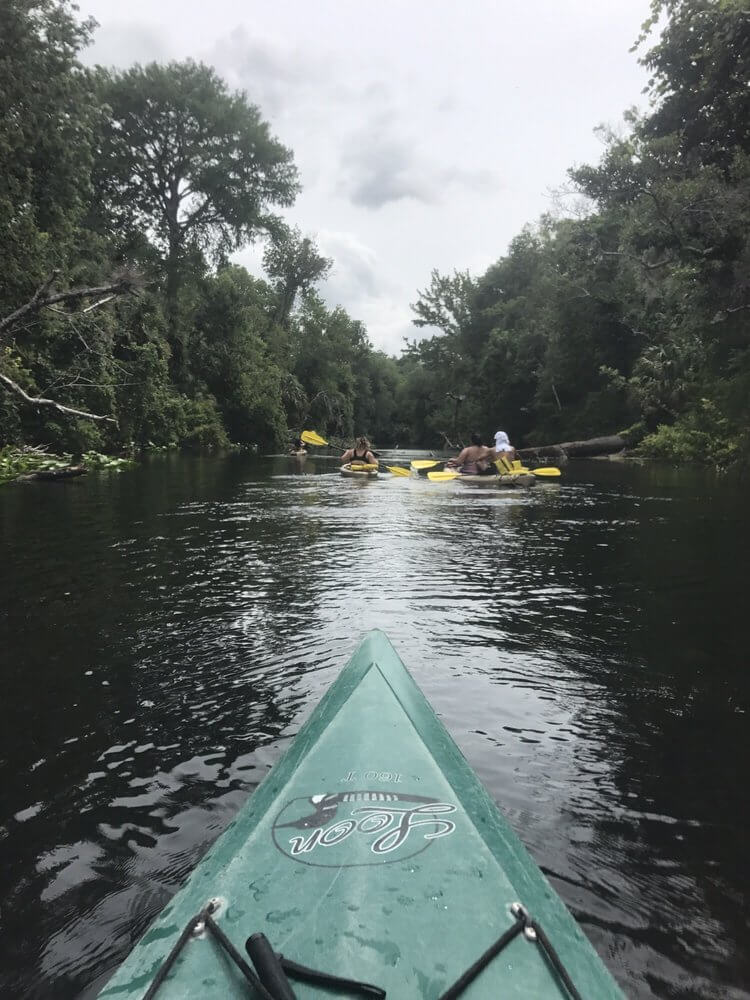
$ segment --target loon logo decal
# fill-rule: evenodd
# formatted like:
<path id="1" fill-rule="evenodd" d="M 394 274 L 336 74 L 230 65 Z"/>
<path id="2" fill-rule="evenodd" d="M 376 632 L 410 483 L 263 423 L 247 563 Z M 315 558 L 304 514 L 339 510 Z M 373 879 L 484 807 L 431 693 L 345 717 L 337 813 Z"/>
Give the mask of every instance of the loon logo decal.
<path id="1" fill-rule="evenodd" d="M 272 832 L 275 845 L 286 856 L 306 865 L 328 867 L 350 867 L 402 861 L 426 850 L 433 841 L 454 832 L 456 823 L 444 817 L 456 812 L 456 806 L 433 798 L 401 792 L 365 791 L 349 791 L 296 798 L 287 803 L 275 819 Z"/>

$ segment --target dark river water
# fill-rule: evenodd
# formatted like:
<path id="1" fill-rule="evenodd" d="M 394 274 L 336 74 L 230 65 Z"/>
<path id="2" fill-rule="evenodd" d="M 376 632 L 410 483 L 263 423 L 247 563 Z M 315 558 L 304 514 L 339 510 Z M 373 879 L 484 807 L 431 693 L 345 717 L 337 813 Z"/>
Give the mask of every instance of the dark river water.
<path id="1" fill-rule="evenodd" d="M 308 460 L 304 476 L 291 459 L 163 458 L 119 474 L 103 472 L 64 484 L 29 484 L 0 487 L 0 996 L 61 999 L 94 995 L 284 749 L 368 628 L 385 630 L 470 762 L 630 998 L 750 998 L 749 725 L 750 531 L 742 486 L 696 472 L 592 462 L 570 466 L 561 482 L 514 493 L 390 477 L 364 483 L 341 479 L 333 462 Z"/>

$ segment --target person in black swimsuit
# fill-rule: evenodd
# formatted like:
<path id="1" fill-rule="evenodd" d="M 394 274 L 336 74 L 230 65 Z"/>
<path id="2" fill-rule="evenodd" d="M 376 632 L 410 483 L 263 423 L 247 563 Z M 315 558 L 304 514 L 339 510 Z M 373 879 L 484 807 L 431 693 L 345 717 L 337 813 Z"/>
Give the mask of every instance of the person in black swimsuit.
<path id="1" fill-rule="evenodd" d="M 370 443 L 366 437 L 357 437 L 354 447 L 349 449 L 341 456 L 341 460 L 344 464 L 351 463 L 373 464 L 377 466 L 377 460 L 371 449 Z"/>

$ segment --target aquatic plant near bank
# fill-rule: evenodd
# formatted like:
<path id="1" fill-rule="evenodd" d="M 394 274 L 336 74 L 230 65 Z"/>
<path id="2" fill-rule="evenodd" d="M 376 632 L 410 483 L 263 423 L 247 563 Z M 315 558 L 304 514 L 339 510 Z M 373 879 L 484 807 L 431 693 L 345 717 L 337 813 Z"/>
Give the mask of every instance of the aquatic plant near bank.
<path id="1" fill-rule="evenodd" d="M 134 464 L 134 459 L 107 455 L 94 451 L 88 451 L 76 460 L 72 454 L 51 454 L 41 447 L 18 447 L 8 446 L 0 450 L 0 484 L 48 473 L 58 473 L 61 478 L 72 470 L 78 470 L 78 474 L 93 469 L 103 469 L 119 471 Z"/>

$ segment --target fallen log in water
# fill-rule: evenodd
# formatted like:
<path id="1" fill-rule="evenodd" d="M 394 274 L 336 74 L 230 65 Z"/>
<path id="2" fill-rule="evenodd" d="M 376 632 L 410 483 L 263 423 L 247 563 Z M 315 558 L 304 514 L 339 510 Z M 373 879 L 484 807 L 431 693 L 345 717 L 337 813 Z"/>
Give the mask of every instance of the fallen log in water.
<path id="1" fill-rule="evenodd" d="M 21 480 L 26 481 L 38 480 L 51 481 L 56 481 L 79 476 L 85 474 L 87 470 L 84 465 L 77 465 L 56 469 L 41 469 L 31 473 L 17 477 Z"/>
<path id="2" fill-rule="evenodd" d="M 621 451 L 627 447 L 627 441 L 619 435 L 608 436 L 579 441 L 574 441 L 517 449 L 518 456 L 525 459 L 548 458 L 552 457 L 562 459 L 569 457 L 579 458 L 610 454 Z"/>

